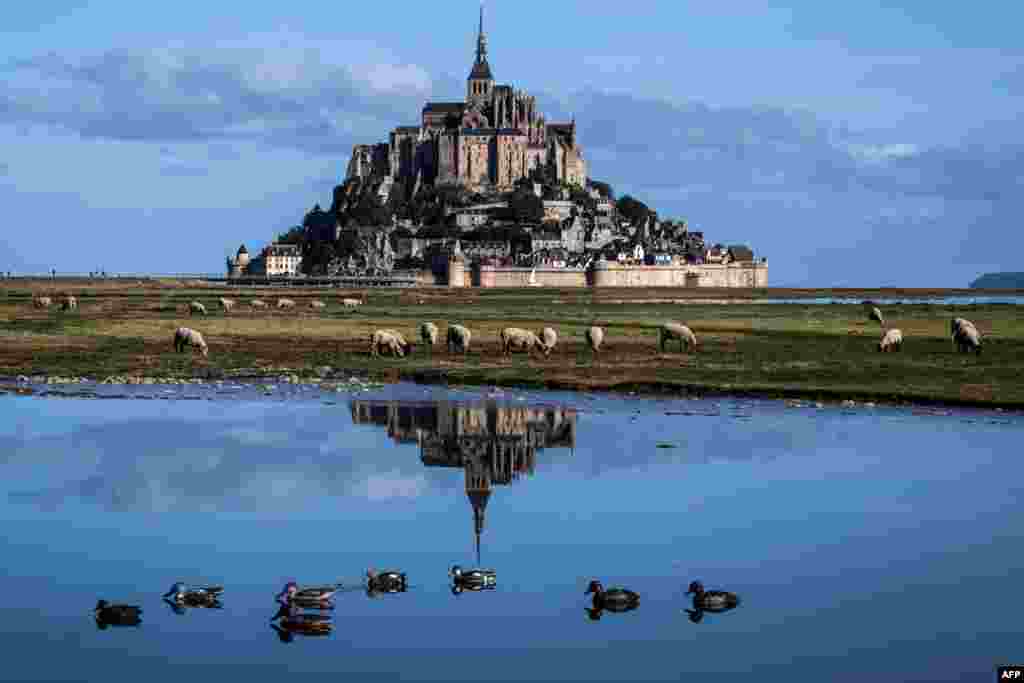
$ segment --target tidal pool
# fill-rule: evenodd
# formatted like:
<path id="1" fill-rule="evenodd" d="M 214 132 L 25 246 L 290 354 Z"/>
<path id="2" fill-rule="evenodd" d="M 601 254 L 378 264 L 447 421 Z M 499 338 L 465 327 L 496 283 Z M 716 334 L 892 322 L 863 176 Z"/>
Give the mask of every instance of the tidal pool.
<path id="1" fill-rule="evenodd" d="M 93 399 L 0 395 L 0 543 L 5 601 L 0 636 L 6 653 L 2 679 L 16 681 L 135 681 L 278 680 L 293 674 L 342 674 L 359 681 L 652 681 L 747 679 L 802 681 L 991 681 L 996 666 L 1021 660 L 1019 616 L 1024 584 L 1020 550 L 1023 416 L 987 411 L 852 407 L 735 399 L 695 400 L 543 393 L 464 391 L 397 385 L 371 391 L 336 393 L 312 387 L 87 388 Z M 307 585 L 340 583 L 326 634 L 313 637 L 276 627 L 273 597 L 290 578 Z M 160 596 L 176 581 L 224 584 L 223 608 L 173 610 Z M 585 590 L 591 578 L 640 593 L 638 609 L 592 618 Z M 739 594 L 740 607 L 694 621 L 686 588 L 692 579 Z M 141 626 L 98 628 L 91 611 L 99 598 L 142 606 Z M 372 597 L 357 588 L 367 567 L 402 570 L 408 575 L 408 592 Z M 454 565 L 494 569 L 495 589 L 453 594 L 447 571 Z"/>

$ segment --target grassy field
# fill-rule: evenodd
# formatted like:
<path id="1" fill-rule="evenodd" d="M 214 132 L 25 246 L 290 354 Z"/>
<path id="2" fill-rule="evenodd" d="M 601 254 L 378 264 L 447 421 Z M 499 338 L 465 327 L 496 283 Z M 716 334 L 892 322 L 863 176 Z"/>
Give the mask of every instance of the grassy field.
<path id="1" fill-rule="evenodd" d="M 673 290 L 375 290 L 370 292 L 289 290 L 284 294 L 299 304 L 293 311 L 253 311 L 246 302 L 256 296 L 272 305 L 281 291 L 249 290 L 228 294 L 240 303 L 235 312 L 224 316 L 216 302 L 224 290 L 171 283 L 144 282 L 66 285 L 0 283 L 0 375 L 180 377 L 291 373 L 311 377 L 320 366 L 382 379 L 557 388 L 747 394 L 838 400 L 902 401 L 1024 407 L 1024 327 L 1017 307 L 1009 305 L 947 306 L 917 304 L 885 307 L 887 323 L 904 331 L 904 351 L 880 355 L 875 349 L 882 332 L 859 305 L 828 305 L 733 303 L 685 303 L 690 300 L 809 296 L 898 297 L 908 293 L 900 290 L 741 291 Z M 367 338 L 376 328 L 396 328 L 418 343 L 417 328 L 422 321 L 435 321 L 444 333 L 445 322 L 466 324 L 474 334 L 468 355 L 447 354 L 442 343 L 431 350 L 419 344 L 409 358 L 370 358 Z M 498 332 L 505 326 L 556 328 L 560 342 L 549 358 L 499 355 Z M 697 353 L 658 352 L 657 327 L 666 320 L 685 321 L 702 342 Z M 982 356 L 955 353 L 948 336 L 949 321 L 955 314 L 973 320 L 986 338 Z M 210 346 L 210 357 L 173 353 L 171 341 L 175 327 L 185 325 L 202 331 Z M 77 312 L 33 309 L 31 296 L 65 292 L 76 294 L 81 306 Z M 593 358 L 583 340 L 583 331 L 594 322 L 607 329 L 601 356 Z M 210 316 L 190 319 L 186 304 L 194 299 L 206 303 Z M 352 313 L 341 306 L 341 296 L 365 297 L 367 303 Z M 327 311 L 316 313 L 307 304 L 315 298 L 327 302 Z"/>

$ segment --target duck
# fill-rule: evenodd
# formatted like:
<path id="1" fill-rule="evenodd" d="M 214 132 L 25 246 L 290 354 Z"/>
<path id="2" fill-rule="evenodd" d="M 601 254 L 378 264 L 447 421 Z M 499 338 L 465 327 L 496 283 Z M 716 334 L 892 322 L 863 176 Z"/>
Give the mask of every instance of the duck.
<path id="1" fill-rule="evenodd" d="M 639 606 L 640 596 L 636 592 L 623 588 L 614 587 L 606 590 L 598 580 L 591 580 L 585 595 L 593 593 L 592 608 L 587 610 L 593 620 L 599 619 L 603 611 L 616 612 L 625 612 L 633 610 Z"/>
<path id="2" fill-rule="evenodd" d="M 451 568 L 449 573 L 453 581 L 452 592 L 457 595 L 466 590 L 474 591 L 493 590 L 496 586 L 496 572 L 493 570 L 477 568 L 465 570 L 458 565 L 455 565 Z"/>
<path id="3" fill-rule="evenodd" d="M 286 584 L 282 590 L 275 598 L 279 602 L 283 604 L 304 604 L 312 606 L 319 605 L 326 605 L 330 599 L 338 590 L 337 586 L 305 587 L 300 588 L 295 582 L 291 581 Z"/>
<path id="4" fill-rule="evenodd" d="M 104 629 L 110 626 L 137 626 L 141 624 L 141 618 L 142 608 L 134 605 L 116 604 L 109 603 L 105 600 L 99 599 L 94 610 L 94 615 L 99 628 Z"/>
<path id="5" fill-rule="evenodd" d="M 379 572 L 371 568 L 366 571 L 368 593 L 394 593 L 405 592 L 407 588 L 407 583 L 406 574 L 398 571 L 385 571 Z"/>
<path id="6" fill-rule="evenodd" d="M 716 590 L 707 592 L 700 581 L 692 581 L 685 595 L 693 594 L 693 609 L 686 610 L 694 623 L 699 623 L 703 616 L 704 612 L 721 613 L 734 609 L 740 604 L 740 598 L 735 594 L 730 592 Z"/>
<path id="7" fill-rule="evenodd" d="M 203 607 L 212 608 L 221 607 L 219 599 L 224 590 L 223 586 L 207 586 L 190 589 L 182 582 L 177 582 L 162 596 L 166 601 L 189 607 Z"/>

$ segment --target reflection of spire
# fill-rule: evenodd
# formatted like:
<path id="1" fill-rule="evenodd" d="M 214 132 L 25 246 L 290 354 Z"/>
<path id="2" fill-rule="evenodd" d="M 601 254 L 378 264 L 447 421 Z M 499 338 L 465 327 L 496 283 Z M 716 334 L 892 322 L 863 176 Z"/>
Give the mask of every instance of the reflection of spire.
<path id="1" fill-rule="evenodd" d="M 485 514 L 486 506 L 491 494 L 490 477 L 488 470 L 476 461 L 470 460 L 465 467 L 465 487 L 467 496 L 472 506 L 474 523 L 475 546 L 478 566 L 480 562 L 480 542 L 485 523 Z"/>

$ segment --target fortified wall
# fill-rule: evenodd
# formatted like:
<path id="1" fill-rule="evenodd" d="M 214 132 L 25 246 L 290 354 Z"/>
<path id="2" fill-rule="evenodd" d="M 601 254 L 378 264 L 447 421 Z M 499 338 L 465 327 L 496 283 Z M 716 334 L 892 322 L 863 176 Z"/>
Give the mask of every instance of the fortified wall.
<path id="1" fill-rule="evenodd" d="M 622 287 L 653 288 L 657 287 L 762 288 L 768 287 L 768 266 L 764 262 L 670 266 L 631 266 L 603 263 L 589 271 L 560 268 L 528 268 L 502 267 L 482 265 L 472 269 L 472 286 L 486 288 L 551 287 L 555 288 L 594 287 Z M 464 277 L 462 269 L 457 272 Z"/>

